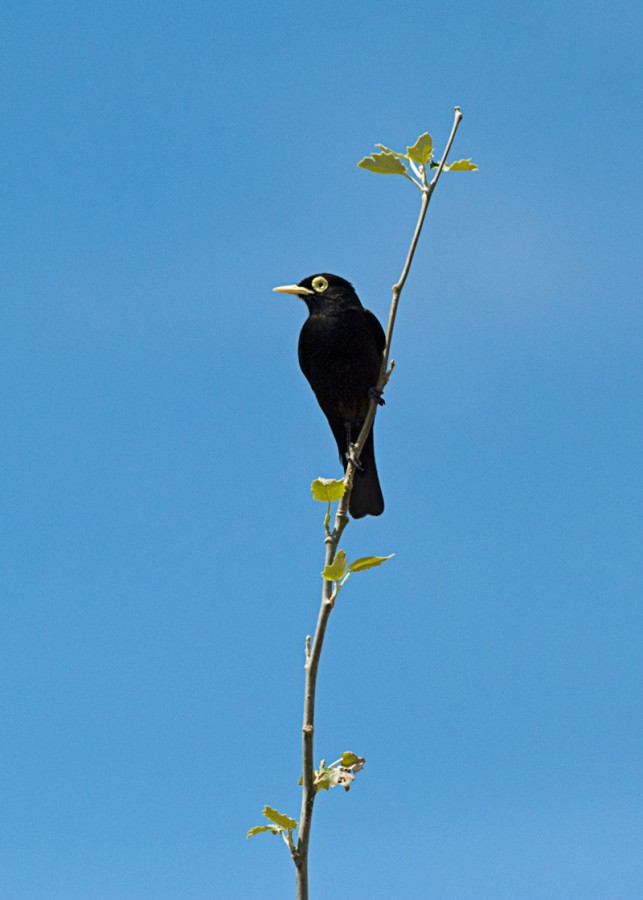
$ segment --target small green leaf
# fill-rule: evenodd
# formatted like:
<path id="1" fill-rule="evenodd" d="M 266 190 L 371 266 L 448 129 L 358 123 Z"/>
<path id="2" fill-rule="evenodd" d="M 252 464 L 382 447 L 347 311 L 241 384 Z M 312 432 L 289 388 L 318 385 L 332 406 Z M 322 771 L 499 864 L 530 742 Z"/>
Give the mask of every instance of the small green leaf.
<path id="1" fill-rule="evenodd" d="M 477 164 L 473 164 L 471 158 L 455 161 L 447 166 L 448 170 L 451 171 L 477 171 L 478 169 Z"/>
<path id="2" fill-rule="evenodd" d="M 255 835 L 259 833 L 270 831 L 273 834 L 277 834 L 284 830 L 275 825 L 266 825 L 264 826 L 256 826 L 248 831 L 246 837 L 248 838 Z"/>
<path id="3" fill-rule="evenodd" d="M 341 579 L 346 572 L 347 566 L 347 560 L 345 552 L 342 549 L 338 550 L 332 563 L 326 566 L 321 574 L 324 579 L 328 581 L 337 581 Z"/>
<path id="4" fill-rule="evenodd" d="M 406 167 L 392 150 L 380 153 L 375 153 L 361 160 L 357 165 L 367 170 L 382 174 L 394 174 L 407 175 Z"/>
<path id="5" fill-rule="evenodd" d="M 347 751 L 342 754 L 341 765 L 347 768 L 352 766 L 359 762 L 360 758 L 355 754 L 349 751 Z"/>
<path id="6" fill-rule="evenodd" d="M 320 477 L 313 481 L 311 485 L 311 489 L 314 500 L 325 502 L 331 502 L 339 500 L 345 492 L 345 486 L 343 480 L 329 479 Z"/>
<path id="7" fill-rule="evenodd" d="M 385 561 L 393 557 L 396 554 L 390 554 L 392 555 L 381 557 L 375 556 L 363 557 L 356 560 L 347 567 L 350 572 L 355 572 L 364 571 L 373 567 L 381 565 Z"/>
<path id="8" fill-rule="evenodd" d="M 335 769 L 328 767 L 319 770 L 315 772 L 315 785 L 317 791 L 324 790 L 328 790 L 337 783 L 337 773 Z"/>
<path id="9" fill-rule="evenodd" d="M 298 827 L 297 821 L 267 806 L 263 809 L 263 815 L 282 829 L 287 830 L 292 830 Z"/>
<path id="10" fill-rule="evenodd" d="M 455 161 L 450 164 L 445 164 L 442 171 L 477 171 L 478 167 L 477 164 L 473 164 L 471 158 Z M 439 164 L 437 163 L 431 163 L 431 168 L 437 168 Z"/>
<path id="11" fill-rule="evenodd" d="M 432 138 L 429 133 L 425 133 L 420 136 L 412 147 L 407 147 L 407 153 L 409 158 L 414 162 L 423 165 L 430 161 L 433 151 Z"/>

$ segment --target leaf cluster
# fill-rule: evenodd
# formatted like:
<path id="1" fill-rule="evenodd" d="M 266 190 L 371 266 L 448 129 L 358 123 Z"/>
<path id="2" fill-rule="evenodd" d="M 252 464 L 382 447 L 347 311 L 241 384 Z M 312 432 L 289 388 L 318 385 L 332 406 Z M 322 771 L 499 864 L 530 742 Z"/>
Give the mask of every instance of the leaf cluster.
<path id="1" fill-rule="evenodd" d="M 321 761 L 319 770 L 314 771 L 314 782 L 316 791 L 327 790 L 336 786 L 340 786 L 349 791 L 356 774 L 364 768 L 366 760 L 349 751 L 342 753 L 342 758 L 327 766 L 324 760 Z"/>
<path id="2" fill-rule="evenodd" d="M 257 826 L 250 829 L 247 833 L 247 838 L 263 832 L 269 832 L 273 834 L 282 834 L 289 845 L 292 843 L 292 833 L 298 826 L 298 822 L 287 816 L 268 806 L 265 806 L 263 812 L 264 817 L 268 819 L 270 824 Z"/>
<path id="3" fill-rule="evenodd" d="M 322 759 L 319 769 L 314 771 L 314 784 L 316 792 L 338 786 L 342 787 L 348 791 L 357 773 L 364 768 L 366 760 L 351 751 L 345 751 L 339 759 L 328 765 Z M 255 826 L 248 831 L 246 837 L 249 838 L 257 834 L 266 832 L 275 835 L 281 834 L 289 848 L 294 849 L 292 834 L 294 830 L 298 828 L 298 821 L 266 805 L 263 810 L 264 817 L 268 820 L 268 824 Z M 299 781 L 300 786 L 303 782 L 303 776 Z"/>
<path id="4" fill-rule="evenodd" d="M 439 163 L 433 160 L 433 141 L 430 133 L 426 132 L 419 136 L 413 146 L 407 146 L 406 153 L 395 151 L 381 144 L 374 145 L 381 152 L 375 152 L 361 160 L 356 166 L 380 174 L 394 174 L 401 175 L 411 181 L 422 190 L 428 189 L 427 169 L 435 169 L 439 167 Z M 476 171 L 479 167 L 469 158 L 455 161 L 449 164 L 445 163 L 442 171 Z"/>
<path id="5" fill-rule="evenodd" d="M 339 548 L 331 564 L 326 566 L 321 574 L 324 579 L 333 582 L 338 582 L 341 588 L 351 574 L 363 571 L 380 565 L 385 561 L 392 558 L 394 554 L 386 556 L 368 556 L 359 558 L 352 563 L 348 564 L 347 558 L 345 552 Z"/>

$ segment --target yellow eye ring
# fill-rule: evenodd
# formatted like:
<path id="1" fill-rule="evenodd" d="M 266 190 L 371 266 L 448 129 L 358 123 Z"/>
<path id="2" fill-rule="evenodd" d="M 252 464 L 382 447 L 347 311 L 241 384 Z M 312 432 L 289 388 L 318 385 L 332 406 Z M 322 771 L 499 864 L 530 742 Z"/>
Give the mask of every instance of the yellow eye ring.
<path id="1" fill-rule="evenodd" d="M 328 281 L 322 276 L 316 276 L 312 282 L 312 287 L 316 292 L 321 293 L 327 290 L 328 286 Z"/>

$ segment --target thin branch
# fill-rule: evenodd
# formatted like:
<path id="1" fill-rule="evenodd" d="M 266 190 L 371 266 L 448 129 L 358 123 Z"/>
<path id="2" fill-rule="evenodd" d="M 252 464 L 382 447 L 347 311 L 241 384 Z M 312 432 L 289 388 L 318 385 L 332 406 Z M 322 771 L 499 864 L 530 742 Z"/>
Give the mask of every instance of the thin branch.
<path id="1" fill-rule="evenodd" d="M 317 675 L 327 626 L 337 592 L 333 590 L 333 583 L 324 579 L 321 605 L 312 645 L 308 641 L 305 667 L 306 677 L 302 737 L 303 789 L 298 841 L 293 853 L 296 868 L 297 888 L 297 900 L 308 900 L 308 852 L 316 788 L 314 782 L 314 724 Z M 392 299 L 381 366 L 377 386 L 379 391 L 383 390 L 393 370 L 394 362 L 388 368 L 390 349 L 399 300 L 411 266 L 431 197 L 444 166 L 462 115 L 456 106 L 453 127 L 442 157 L 431 182 L 427 184 L 425 165 L 422 172 L 422 184 L 410 178 L 422 191 L 421 208 L 402 273 L 392 290 Z M 353 480 L 362 450 L 372 428 L 378 405 L 377 399 L 373 397 L 357 441 L 351 446 L 345 476 L 346 490 L 338 505 L 332 534 L 326 522 L 326 537 L 325 566 L 332 565 L 343 532 L 348 522 L 348 508 Z"/>
<path id="2" fill-rule="evenodd" d="M 410 269 L 431 197 L 442 172 L 459 124 L 462 119 L 462 114 L 459 107 L 455 107 L 454 123 L 446 146 L 439 164 L 434 176 L 430 183 L 423 188 L 422 204 L 416 227 L 402 273 L 398 281 L 393 288 L 393 296 L 387 331 L 385 353 L 383 365 L 384 370 L 388 362 L 388 354 L 390 347 L 399 298 L 409 273 Z M 424 179 L 426 182 L 426 167 Z"/>
<path id="3" fill-rule="evenodd" d="M 399 279 L 392 289 L 392 298 L 387 328 L 385 345 L 377 388 L 382 391 L 387 381 L 387 368 L 400 295 L 407 279 L 432 195 L 444 166 L 462 116 L 460 108 L 455 106 L 455 114 L 452 129 L 439 165 L 431 182 L 422 188 L 422 199 L 420 211 L 405 263 Z M 367 415 L 357 440 L 351 449 L 346 475 L 346 479 L 352 487 L 352 478 L 366 440 L 372 428 L 378 405 L 377 401 L 374 397 L 370 403 Z M 338 513 L 347 513 L 350 492 L 348 489 L 340 503 Z"/>
<path id="4" fill-rule="evenodd" d="M 332 596 L 332 582 L 323 579 L 322 601 L 312 645 L 305 667 L 306 674 L 304 712 L 302 732 L 302 803 L 296 852 L 296 860 L 297 900 L 308 900 L 308 851 L 316 789 L 314 782 L 314 758 L 313 754 L 315 702 L 317 675 L 327 624 L 333 607 Z M 325 566 L 331 565 L 340 538 L 332 536 L 326 539 Z"/>

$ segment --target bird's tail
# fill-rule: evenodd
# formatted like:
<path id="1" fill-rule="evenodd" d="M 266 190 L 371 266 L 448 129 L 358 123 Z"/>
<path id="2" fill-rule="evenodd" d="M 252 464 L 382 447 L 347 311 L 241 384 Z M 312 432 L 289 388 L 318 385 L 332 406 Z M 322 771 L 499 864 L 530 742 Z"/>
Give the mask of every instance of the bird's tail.
<path id="1" fill-rule="evenodd" d="M 379 516 L 384 510 L 384 501 L 375 461 L 373 431 L 371 431 L 362 451 L 360 458 L 361 467 L 356 471 L 353 482 L 353 487 L 349 504 L 349 511 L 352 517 L 357 519 L 369 515 Z"/>

